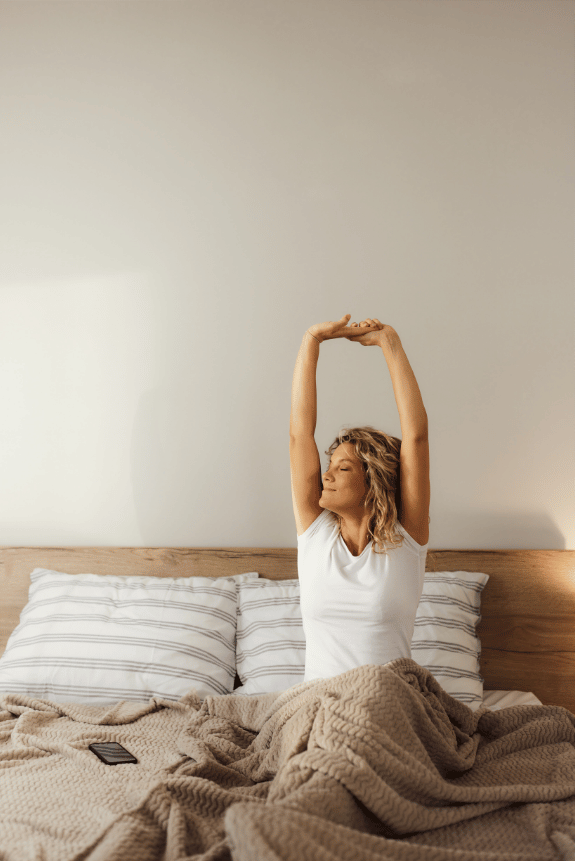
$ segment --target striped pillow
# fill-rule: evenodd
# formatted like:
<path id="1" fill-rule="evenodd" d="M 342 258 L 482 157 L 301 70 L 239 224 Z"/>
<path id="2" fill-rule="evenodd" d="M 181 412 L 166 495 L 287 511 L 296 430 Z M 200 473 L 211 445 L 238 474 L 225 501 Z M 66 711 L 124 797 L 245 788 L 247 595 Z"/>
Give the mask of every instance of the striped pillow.
<path id="1" fill-rule="evenodd" d="M 455 572 L 426 572 L 422 593 L 416 615 L 411 648 L 413 660 L 431 672 L 445 691 L 474 710 L 483 704 L 483 677 L 479 675 L 481 646 L 475 629 L 481 619 L 480 610 L 481 593 L 489 578 L 485 573 Z M 303 681 L 305 668 L 305 641 L 299 601 L 299 580 L 272 581 L 262 578 L 239 584 L 236 665 L 242 686 L 233 692 L 238 695 L 284 690 Z"/>
<path id="2" fill-rule="evenodd" d="M 476 572 L 426 572 L 423 589 L 417 611 L 411 645 L 412 659 L 431 672 L 445 691 L 474 710 L 483 705 L 483 678 L 480 674 L 481 643 L 475 630 L 481 619 L 481 594 L 489 579 L 489 575 Z"/>
<path id="3" fill-rule="evenodd" d="M 28 602 L 0 660 L 0 692 L 19 693 L 60 703 L 112 704 L 120 700 L 145 701 L 154 696 L 176 701 L 193 688 L 201 699 L 208 695 L 222 695 L 232 692 L 235 675 L 235 646 L 238 582 L 259 577 L 257 571 L 226 578 L 191 577 L 183 578 L 83 574 L 75 575 L 38 568 L 32 571 Z"/>
<path id="4" fill-rule="evenodd" d="M 305 642 L 300 606 L 300 588 L 298 579 L 277 581 L 261 578 L 240 583 L 238 587 L 238 609 L 236 659 L 237 672 L 243 687 L 234 690 L 235 694 L 253 694 L 284 690 L 304 680 Z"/>

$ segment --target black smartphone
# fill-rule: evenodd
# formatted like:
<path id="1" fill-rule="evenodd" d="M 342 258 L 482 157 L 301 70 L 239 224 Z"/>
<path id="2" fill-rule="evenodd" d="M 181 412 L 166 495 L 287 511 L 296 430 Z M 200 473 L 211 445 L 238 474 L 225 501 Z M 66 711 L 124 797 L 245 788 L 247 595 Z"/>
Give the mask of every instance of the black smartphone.
<path id="1" fill-rule="evenodd" d="M 89 749 L 97 755 L 101 761 L 107 764 L 112 765 L 123 763 L 136 763 L 139 761 L 121 745 L 115 742 L 109 742 L 107 743 L 95 743 L 89 745 Z"/>

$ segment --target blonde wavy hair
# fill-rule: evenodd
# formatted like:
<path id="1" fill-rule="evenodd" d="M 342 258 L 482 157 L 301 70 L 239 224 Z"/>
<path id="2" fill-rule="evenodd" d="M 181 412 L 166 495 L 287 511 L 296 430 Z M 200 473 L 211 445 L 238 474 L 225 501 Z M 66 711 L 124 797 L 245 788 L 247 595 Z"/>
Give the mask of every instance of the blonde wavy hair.
<path id="1" fill-rule="evenodd" d="M 362 463 L 365 481 L 368 488 L 363 504 L 365 508 L 372 508 L 372 513 L 368 528 L 368 535 L 372 542 L 372 552 L 387 555 L 386 546 L 392 548 L 402 546 L 405 537 L 395 529 L 398 519 L 397 502 L 400 498 L 400 458 L 401 440 L 369 426 L 353 428 L 344 427 L 333 442 L 325 452 L 330 460 L 333 453 L 340 444 L 348 442 L 352 444 L 357 457 Z M 339 514 L 332 512 L 337 521 L 340 536 L 342 519 Z M 381 551 L 376 550 L 376 543 L 381 547 Z"/>

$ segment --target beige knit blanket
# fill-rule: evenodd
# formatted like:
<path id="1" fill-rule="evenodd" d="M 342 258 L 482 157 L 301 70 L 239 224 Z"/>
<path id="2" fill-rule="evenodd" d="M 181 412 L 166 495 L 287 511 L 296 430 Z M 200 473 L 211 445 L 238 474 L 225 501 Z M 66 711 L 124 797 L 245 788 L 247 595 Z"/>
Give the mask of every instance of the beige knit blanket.
<path id="1" fill-rule="evenodd" d="M 298 684 L 284 693 L 253 697 L 217 696 L 200 701 L 193 691 L 176 703 L 154 698 L 145 706 L 123 702 L 111 708 L 57 704 L 14 694 L 0 695 L 0 861 L 259 861 L 380 861 L 385 858 L 413 861 L 493 861 L 557 859 L 575 861 L 575 714 L 557 706 L 520 706 L 492 712 L 485 708 L 475 712 L 448 695 L 429 672 L 410 659 L 399 659 L 382 666 L 366 665 L 329 679 Z M 137 757 L 138 764 L 104 765 L 87 747 L 97 741 L 118 741 Z"/>

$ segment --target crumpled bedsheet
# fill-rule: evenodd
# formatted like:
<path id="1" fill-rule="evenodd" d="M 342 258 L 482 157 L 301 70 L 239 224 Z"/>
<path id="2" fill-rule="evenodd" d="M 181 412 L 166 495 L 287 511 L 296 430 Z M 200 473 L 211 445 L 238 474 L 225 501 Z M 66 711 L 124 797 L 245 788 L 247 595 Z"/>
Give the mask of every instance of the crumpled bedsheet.
<path id="1" fill-rule="evenodd" d="M 474 711 L 445 692 L 431 673 L 411 659 L 401 658 L 382 666 L 365 665 L 332 678 L 297 684 L 283 692 L 251 697 L 209 695 L 202 702 L 193 689 L 176 703 L 154 697 L 144 706 L 123 701 L 112 707 L 54 703 L 17 694 L 0 694 L 0 861 L 243 861 L 372 861 L 391 858 L 406 861 L 541 861 L 545 859 L 575 860 L 575 715 L 563 707 L 524 705 L 494 711 L 484 708 Z M 117 741 L 137 757 L 138 764 L 104 765 L 87 747 L 92 742 Z"/>

